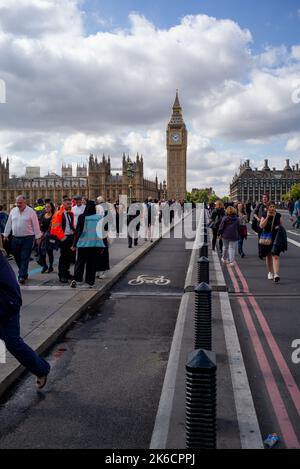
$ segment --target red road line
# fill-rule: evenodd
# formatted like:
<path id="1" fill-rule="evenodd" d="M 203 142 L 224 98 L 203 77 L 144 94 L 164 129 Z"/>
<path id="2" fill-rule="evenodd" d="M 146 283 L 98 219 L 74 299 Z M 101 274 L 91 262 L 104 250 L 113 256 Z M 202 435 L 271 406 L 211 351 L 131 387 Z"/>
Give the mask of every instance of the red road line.
<path id="1" fill-rule="evenodd" d="M 262 311 L 257 302 L 254 296 L 252 294 L 248 297 L 251 304 L 259 322 L 267 341 L 275 360 L 278 365 L 280 372 L 293 401 L 296 408 L 299 416 L 300 416 L 300 393 L 299 389 L 285 360 L 275 339 L 265 318 Z M 243 274 L 240 269 L 236 269 L 242 283 L 247 285 L 249 293 L 249 288 L 246 280 Z"/>
<path id="2" fill-rule="evenodd" d="M 256 328 L 251 316 L 251 314 L 244 298 L 238 298 L 240 305 L 249 333 L 252 343 L 266 386 L 269 396 L 287 448 L 290 449 L 295 448 L 299 449 L 300 445 L 282 398 L 274 377 L 270 364 L 265 353 Z M 234 285 L 237 285 L 233 270 L 229 267 L 228 268 L 229 274 Z"/>
<path id="3" fill-rule="evenodd" d="M 242 284 L 243 288 L 245 293 L 250 293 L 248 284 L 239 267 L 237 263 L 237 261 L 235 264 L 235 268 L 238 275 Z"/>

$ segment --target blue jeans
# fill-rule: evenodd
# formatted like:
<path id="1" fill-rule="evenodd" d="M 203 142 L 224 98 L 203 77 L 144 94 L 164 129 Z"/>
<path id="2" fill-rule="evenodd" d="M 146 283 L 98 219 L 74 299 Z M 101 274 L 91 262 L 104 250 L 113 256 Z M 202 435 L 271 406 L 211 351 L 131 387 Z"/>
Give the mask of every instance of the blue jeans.
<path id="1" fill-rule="evenodd" d="M 239 241 L 238 242 L 238 247 L 239 253 L 240 255 L 244 254 L 243 247 L 244 242 L 245 238 L 244 237 L 240 237 Z"/>
<path id="2" fill-rule="evenodd" d="M 36 376 L 40 378 L 49 374 L 50 370 L 50 366 L 47 361 L 40 357 L 24 342 L 20 336 L 20 314 L 17 314 L 10 317 L 10 319 L 4 322 L 0 322 L 0 339 L 4 342 L 7 349 L 23 366 Z"/>
<path id="3" fill-rule="evenodd" d="M 28 276 L 28 270 L 29 262 L 34 241 L 35 237 L 33 236 L 26 237 L 12 237 L 12 251 L 19 270 L 18 279 L 26 279 Z"/>

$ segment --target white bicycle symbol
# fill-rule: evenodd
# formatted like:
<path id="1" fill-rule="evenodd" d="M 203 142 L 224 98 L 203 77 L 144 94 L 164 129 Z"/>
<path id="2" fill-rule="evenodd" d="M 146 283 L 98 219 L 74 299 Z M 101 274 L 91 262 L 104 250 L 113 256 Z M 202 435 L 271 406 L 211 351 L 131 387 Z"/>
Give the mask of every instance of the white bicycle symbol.
<path id="1" fill-rule="evenodd" d="M 145 275 L 139 275 L 137 278 L 132 280 L 127 283 L 132 286 L 137 286 L 145 284 L 151 285 L 149 284 L 160 286 L 164 286 L 168 285 L 172 282 L 171 281 L 163 276 L 157 277 L 153 277 Z"/>

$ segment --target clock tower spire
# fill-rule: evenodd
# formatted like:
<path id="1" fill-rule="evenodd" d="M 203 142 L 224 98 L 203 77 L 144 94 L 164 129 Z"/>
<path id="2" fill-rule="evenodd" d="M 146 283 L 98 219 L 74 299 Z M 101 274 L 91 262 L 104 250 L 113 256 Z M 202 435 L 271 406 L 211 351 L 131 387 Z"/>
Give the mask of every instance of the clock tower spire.
<path id="1" fill-rule="evenodd" d="M 167 128 L 166 142 L 167 146 L 167 171 L 168 193 L 168 199 L 182 200 L 186 199 L 186 176 L 187 144 L 187 130 L 183 119 L 182 110 L 179 100 L 178 91 L 177 89 L 175 100 L 172 111 L 172 115 Z"/>

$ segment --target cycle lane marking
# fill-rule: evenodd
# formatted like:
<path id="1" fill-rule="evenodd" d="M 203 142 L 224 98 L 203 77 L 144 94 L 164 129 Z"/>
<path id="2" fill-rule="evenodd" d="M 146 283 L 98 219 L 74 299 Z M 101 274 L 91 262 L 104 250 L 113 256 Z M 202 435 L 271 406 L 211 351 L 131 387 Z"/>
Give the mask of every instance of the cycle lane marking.
<path id="1" fill-rule="evenodd" d="M 299 389 L 285 360 L 266 320 L 262 311 L 255 298 L 253 294 L 248 295 L 248 299 L 252 307 L 261 327 L 267 341 L 275 360 L 278 365 L 280 372 L 293 401 L 296 408 L 299 416 L 300 416 L 300 393 Z M 249 293 L 249 287 L 245 278 L 239 267 L 234 266 L 242 284 L 246 286 L 246 293 Z"/>
<path id="2" fill-rule="evenodd" d="M 250 337 L 264 380 L 270 399 L 286 445 L 288 449 L 296 448 L 300 448 L 300 444 L 289 416 L 272 371 L 270 364 L 266 355 L 248 306 L 244 298 L 240 297 L 238 299 Z M 233 270 L 229 265 L 227 267 L 232 282 L 237 288 L 235 286 L 236 293 L 241 293 Z"/>

